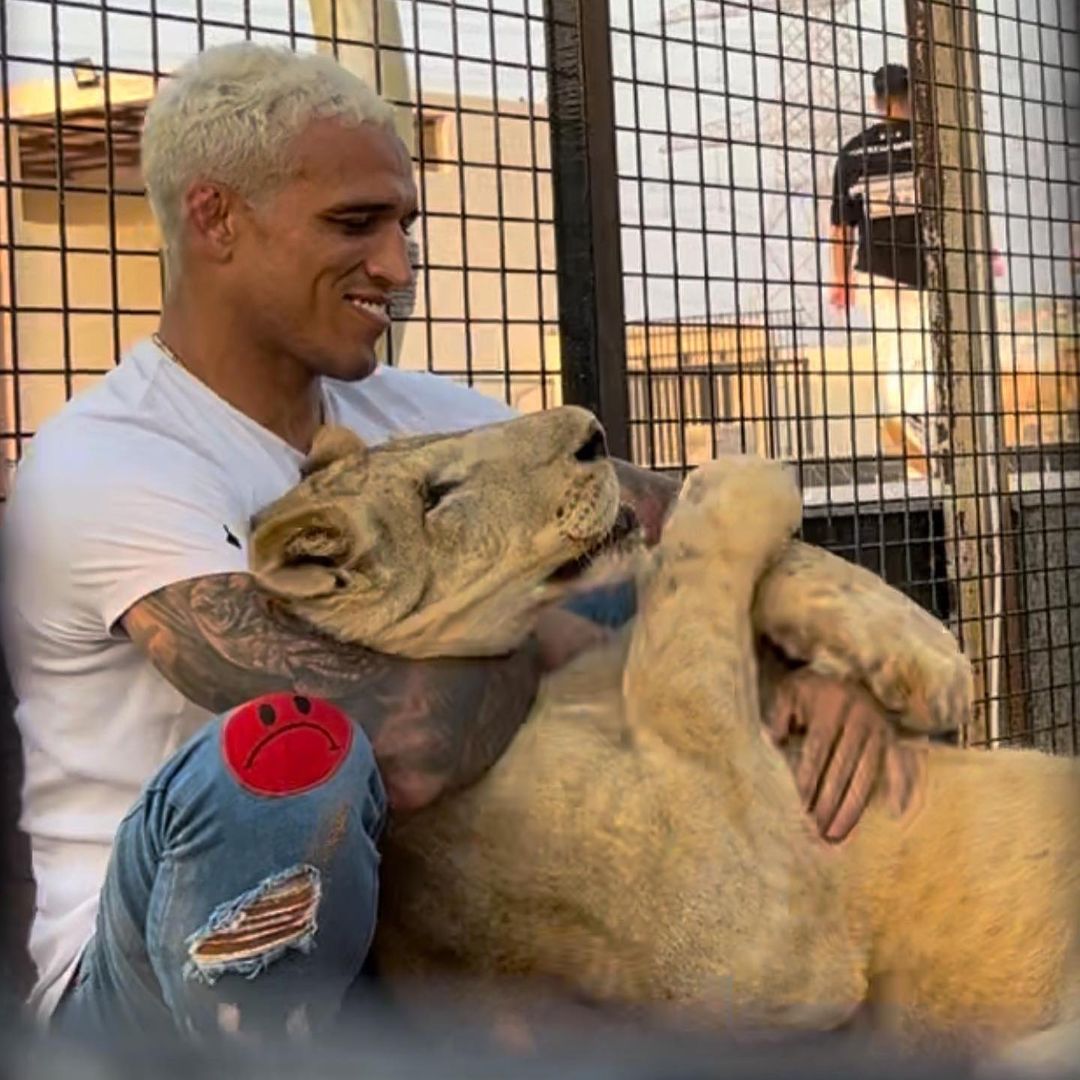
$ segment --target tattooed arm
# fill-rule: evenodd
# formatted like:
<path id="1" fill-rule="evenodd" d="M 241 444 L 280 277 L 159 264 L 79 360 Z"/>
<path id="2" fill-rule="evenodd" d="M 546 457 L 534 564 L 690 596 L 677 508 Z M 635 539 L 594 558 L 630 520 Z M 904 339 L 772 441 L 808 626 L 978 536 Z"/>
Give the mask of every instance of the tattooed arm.
<path id="1" fill-rule="evenodd" d="M 372 744 L 392 807 L 399 812 L 418 809 L 447 793 L 477 780 L 499 757 L 529 712 L 542 670 L 554 668 L 600 639 L 595 627 L 568 612 L 549 612 L 531 643 L 519 653 L 506 658 L 408 661 L 337 642 L 292 619 L 269 601 L 246 573 L 205 576 L 165 587 L 135 604 L 121 620 L 126 633 L 168 680 L 190 700 L 216 714 L 275 689 L 294 689 L 335 702 L 362 726 Z M 623 462 L 615 462 L 625 499 L 634 506 L 651 543 L 659 536 L 660 525 L 679 488 L 677 482 Z"/>
<path id="2" fill-rule="evenodd" d="M 195 703 L 217 714 L 269 691 L 293 689 L 333 701 L 363 727 L 372 744 L 393 809 L 399 812 L 417 809 L 479 778 L 498 758 L 528 714 L 542 669 L 554 667 L 596 640 L 595 631 L 568 613 L 550 612 L 546 629 L 538 628 L 538 638 L 518 654 L 504 658 L 407 661 L 331 640 L 285 614 L 262 593 L 248 574 L 238 573 L 201 577 L 166 586 L 135 604 L 121 620 L 125 631 L 170 683 Z M 659 526 L 679 486 L 671 480 L 619 461 L 617 467 L 624 496 L 635 508 L 652 541 L 659 535 Z"/>
<path id="3" fill-rule="evenodd" d="M 525 718 L 535 695 L 541 667 L 535 642 L 507 658 L 411 661 L 390 657 L 323 637 L 281 611 L 259 590 L 250 576 L 238 573 L 207 576 L 169 585 L 135 604 L 121 621 L 128 635 L 170 683 L 193 702 L 217 714 L 267 692 L 290 689 L 335 702 L 363 728 L 372 744 L 393 810 L 401 813 L 419 809 L 446 793 L 475 781 L 495 762 Z"/>

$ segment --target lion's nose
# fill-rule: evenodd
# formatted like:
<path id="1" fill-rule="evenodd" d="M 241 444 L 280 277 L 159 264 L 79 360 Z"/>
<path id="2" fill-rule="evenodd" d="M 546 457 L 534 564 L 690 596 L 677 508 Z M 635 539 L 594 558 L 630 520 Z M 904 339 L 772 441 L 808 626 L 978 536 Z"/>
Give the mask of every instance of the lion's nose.
<path id="1" fill-rule="evenodd" d="M 604 429 L 594 419 L 589 426 L 583 438 L 574 453 L 575 459 L 582 462 L 591 462 L 605 459 L 609 456 Z"/>
<path id="2" fill-rule="evenodd" d="M 587 464 L 608 460 L 609 452 L 604 429 L 595 415 L 587 409 L 574 405 L 564 405 L 524 416 L 512 422 L 528 450 L 529 458 L 540 464 L 575 461 Z"/>

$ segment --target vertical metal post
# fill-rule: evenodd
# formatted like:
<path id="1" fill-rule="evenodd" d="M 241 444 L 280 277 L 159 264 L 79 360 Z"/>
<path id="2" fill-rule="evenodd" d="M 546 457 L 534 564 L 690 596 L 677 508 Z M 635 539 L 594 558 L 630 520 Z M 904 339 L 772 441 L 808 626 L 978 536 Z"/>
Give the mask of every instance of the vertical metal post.
<path id="1" fill-rule="evenodd" d="M 611 453 L 624 459 L 629 456 L 629 437 L 625 331 L 609 12 L 608 0 L 545 0 L 552 166 L 563 400 L 595 411 L 607 430 Z"/>
<path id="2" fill-rule="evenodd" d="M 981 130 L 975 9 L 965 0 L 906 0 L 917 176 L 925 247 L 940 441 L 948 448 L 945 482 L 953 512 L 944 514 L 950 578 L 954 589 L 953 613 L 976 679 L 976 705 L 971 727 L 961 735 L 965 744 L 985 743 L 994 732 L 987 697 L 998 692 L 995 668 L 1005 637 L 988 628 L 987 617 L 1001 619 L 1004 606 L 994 587 L 1004 569 L 998 493 L 1008 479 L 995 452 L 987 470 L 987 440 L 997 443 L 1000 433 L 997 368 L 991 335 L 989 246 L 985 202 L 985 170 Z"/>

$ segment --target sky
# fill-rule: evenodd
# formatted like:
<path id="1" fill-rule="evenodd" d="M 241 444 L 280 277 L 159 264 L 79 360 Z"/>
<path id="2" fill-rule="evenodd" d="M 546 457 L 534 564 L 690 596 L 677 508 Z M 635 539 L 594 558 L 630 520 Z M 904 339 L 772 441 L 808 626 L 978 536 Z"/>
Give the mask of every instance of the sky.
<path id="1" fill-rule="evenodd" d="M 795 307 L 812 324 L 822 320 L 821 288 L 814 282 L 823 250 L 832 163 L 838 143 L 858 132 L 871 72 L 885 60 L 905 62 L 904 5 L 896 0 L 834 0 L 843 29 L 812 31 L 831 12 L 833 0 L 807 0 L 811 22 L 786 14 L 803 10 L 803 1 L 749 0 L 695 0 L 693 21 L 688 0 L 610 0 L 627 317 L 660 318 L 768 310 L 776 317 Z M 1000 283 L 1021 306 L 1037 292 L 1070 295 L 1068 218 L 1080 216 L 1080 131 L 1066 132 L 1066 102 L 1080 110 L 1076 0 L 977 0 L 989 202 L 995 244 L 1007 255 L 1008 276 Z M 207 27 L 207 43 L 241 37 L 245 19 L 264 31 L 288 31 L 292 10 L 298 32 L 311 32 L 305 0 L 79 0 L 79 7 L 25 0 L 3 0 L 8 53 L 33 61 L 8 63 L 9 83 L 51 77 L 52 58 L 104 60 L 106 30 L 109 58 L 115 67 L 150 68 L 155 49 L 166 71 L 197 51 L 195 28 L 170 16 L 204 15 L 222 26 Z M 452 92 L 456 78 L 464 94 L 492 94 L 492 48 L 503 65 L 523 64 L 529 54 L 538 65 L 544 56 L 543 26 L 523 13 L 541 14 L 543 0 L 398 0 L 406 47 L 451 52 L 455 34 L 461 63 L 425 56 L 420 69 L 425 87 Z M 814 122 L 784 122 L 777 101 L 799 91 L 796 72 L 776 59 L 782 37 L 786 55 L 812 56 Z M 498 90 L 506 98 L 527 99 L 530 79 L 523 67 L 499 66 Z M 531 78 L 534 101 L 545 96 L 544 73 L 535 70 Z M 789 143 L 788 152 L 756 148 L 758 128 L 763 143 Z M 837 73 L 834 56 L 858 71 Z"/>

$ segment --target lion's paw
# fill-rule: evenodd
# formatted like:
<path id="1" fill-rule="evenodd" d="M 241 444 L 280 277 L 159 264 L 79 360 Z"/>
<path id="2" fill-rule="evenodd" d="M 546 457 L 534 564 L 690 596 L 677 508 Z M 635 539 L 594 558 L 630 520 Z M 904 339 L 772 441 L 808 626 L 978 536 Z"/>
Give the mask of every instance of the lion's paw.
<path id="1" fill-rule="evenodd" d="M 711 551 L 732 555 L 750 555 L 765 559 L 789 539 L 800 523 L 802 511 L 801 497 L 793 475 L 784 463 L 752 455 L 729 455 L 701 465 L 685 480 L 677 506 L 665 534 L 677 535 Z"/>
<path id="2" fill-rule="evenodd" d="M 972 666 L 953 634 L 940 622 L 908 597 L 896 591 L 880 594 L 875 604 L 871 595 L 865 597 L 865 612 L 858 622 L 862 632 L 854 648 L 868 686 L 885 707 L 903 717 L 904 726 L 912 730 L 930 733 L 956 730 L 970 722 L 974 695 Z"/>
<path id="3" fill-rule="evenodd" d="M 873 572 L 825 550 L 804 544 L 792 544 L 774 570 L 761 581 L 755 597 L 754 619 L 757 629 L 790 657 L 807 663 L 820 673 L 862 682 L 886 709 L 903 717 L 904 726 L 916 731 L 935 732 L 954 730 L 969 720 L 973 698 L 972 667 L 955 636 L 931 613 Z"/>
<path id="4" fill-rule="evenodd" d="M 862 680 L 877 700 L 887 709 L 897 715 L 907 730 L 924 733 L 942 733 L 956 730 L 970 722 L 973 697 L 973 682 L 970 662 L 949 639 L 937 643 L 918 637 L 920 630 L 905 624 L 901 612 L 888 637 L 876 634 L 873 627 L 862 627 L 863 639 L 838 653 L 834 647 L 812 647 L 810 665 L 821 674 Z"/>
<path id="5" fill-rule="evenodd" d="M 945 732 L 964 728 L 970 722 L 974 697 L 973 673 L 970 661 L 958 648 L 953 638 L 945 632 L 937 642 L 923 640 L 908 659 L 908 676 L 896 690 L 908 689 L 901 709 L 907 727 L 927 732 Z"/>

